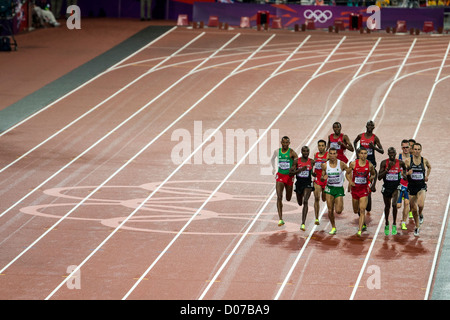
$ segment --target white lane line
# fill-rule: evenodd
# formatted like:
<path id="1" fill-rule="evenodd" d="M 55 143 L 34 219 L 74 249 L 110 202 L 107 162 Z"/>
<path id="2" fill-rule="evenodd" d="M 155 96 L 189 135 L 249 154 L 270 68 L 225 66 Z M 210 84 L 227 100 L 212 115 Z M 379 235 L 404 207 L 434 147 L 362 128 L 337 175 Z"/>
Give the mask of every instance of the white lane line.
<path id="1" fill-rule="evenodd" d="M 163 186 L 165 182 L 169 180 L 187 161 L 182 162 L 164 181 L 164 182 L 159 185 L 139 206 L 110 233 L 108 237 L 103 240 L 83 261 L 83 262 L 79 264 L 75 270 L 48 295 L 45 300 L 49 300 L 67 281 L 72 275 L 76 272 L 110 239 L 142 206 Z M 245 60 L 240 64 L 227 76 L 194 104 L 188 111 L 197 105 L 214 91 L 228 79 L 233 76 L 238 69 L 245 64 L 265 46 L 269 42 L 276 36 L 274 34 L 267 40 Z M 158 138 L 164 133 L 162 132 L 143 148 L 117 171 L 94 190 L 78 204 L 69 213 L 73 211 L 88 199 L 92 195 L 124 168 L 143 152 Z M 221 124 L 223 125 L 239 110 L 237 109 Z M 170 127 L 176 123 L 179 118 L 174 121 Z M 195 150 L 187 160 L 196 152 Z M 196 150 L 202 147 L 202 143 Z M 165 131 L 169 129 L 168 127 Z"/>
<path id="2" fill-rule="evenodd" d="M 449 195 L 446 208 L 441 226 L 441 230 L 440 231 L 435 253 L 433 260 L 432 267 L 430 273 L 426 291 L 424 298 L 424 300 L 428 300 L 435 271 L 436 265 L 440 250 L 443 237 L 446 227 L 450 201 L 450 195 Z M 450 76 L 445 77 L 441 80 L 439 79 L 443 68 L 445 64 L 450 48 L 450 41 L 443 59 L 439 70 L 436 76 L 435 81 L 431 90 L 424 109 L 419 120 L 419 124 L 414 133 L 413 139 L 416 139 L 419 129 L 429 105 L 434 92 L 437 85 L 443 80 Z"/>
<path id="3" fill-rule="evenodd" d="M 91 79 L 72 90 L 48 105 L 11 127 L 0 133 L 0 137 L 29 120 L 59 102 L 72 94 L 77 91 L 81 89 L 90 83 L 94 81 L 100 77 L 106 74 L 118 66 L 125 61 L 131 58 L 137 54 L 144 50 L 170 33 L 178 27 L 174 27 L 169 30 L 160 36 L 153 40 L 143 47 L 115 64 Z"/>
<path id="4" fill-rule="evenodd" d="M 439 257 L 440 248 L 442 243 L 443 235 L 445 232 L 447 224 L 447 220 L 450 203 L 450 194 L 449 194 L 447 203 L 446 208 L 444 214 L 443 221 L 441 225 L 441 229 L 439 235 L 438 242 L 436 248 L 435 254 L 433 259 L 432 268 L 431 268 L 427 286 L 426 291 L 424 298 L 424 300 L 428 300 L 431 290 L 431 286 L 433 282 L 434 275 L 438 257 Z"/>
<path id="5" fill-rule="evenodd" d="M 117 130 L 128 122 L 141 112 L 147 108 L 156 98 L 149 103 L 140 108 L 140 109 L 123 121 L 113 129 L 108 132 L 108 133 L 98 140 L 88 148 L 81 153 L 49 177 L 11 206 L 0 214 L 0 217 L 4 216 L 8 212 L 27 198 L 37 190 L 45 184 L 51 180 L 68 167 L 99 144 L 111 135 Z M 158 65 L 162 64 L 173 57 L 179 52 L 183 50 L 199 38 L 204 35 L 204 32 L 175 52 L 159 63 Z M 171 87 L 162 92 L 158 97 L 159 97 L 169 90 Z M 85 114 L 85 115 L 89 113 L 95 109 L 91 109 L 90 111 Z M 23 157 L 28 154 L 28 152 L 22 156 Z M 157 67 L 158 66 L 154 66 L 151 70 Z M 8 167 L 14 163 L 14 162 L 7 166 Z M 55 133 L 52 137 L 56 135 Z M 45 141 L 44 142 L 39 145 L 42 145 Z"/>
<path id="6" fill-rule="evenodd" d="M 77 208 L 83 203 L 93 194 L 103 186 L 106 182 L 110 180 L 113 176 L 112 175 L 109 179 L 99 186 L 71 210 L 63 216 L 45 232 L 39 237 L 30 245 L 26 248 L 23 251 L 0 270 L 0 274 L 2 273 L 23 255 L 32 247 L 42 239 Z M 73 160 L 67 165 L 59 170 L 49 178 L 34 189 L 23 198 L 24 199 L 32 193 L 38 189 L 48 181 L 77 159 L 83 155 L 81 153 L 78 157 Z M 201 36 L 199 36 L 192 40 L 188 43 L 177 51 L 178 53 L 188 46 Z M 115 175 L 131 162 L 134 158 L 132 158 L 115 172 L 114 176 Z M 0 217 L 10 210 L 13 207 L 11 207 L 0 215 Z M 88 149 L 83 153 L 85 153 L 95 146 L 95 144 Z M 13 205 L 15 206 L 23 200 L 20 200 Z M 176 55 L 176 52 L 172 55 L 172 56 Z M 110 135 L 114 130 L 109 133 Z M 126 121 L 122 123 L 124 123 L 128 120 L 124 120 Z"/>
<path id="7" fill-rule="evenodd" d="M 165 248 L 161 253 L 146 270 L 136 282 L 133 286 L 126 294 L 123 298 L 123 300 L 127 299 L 128 297 L 151 270 L 168 250 L 172 245 L 190 224 L 198 214 L 204 206 L 212 197 L 215 192 L 213 192 L 203 204 L 191 217 L 187 222 L 179 231 L 169 244 Z M 309 40 L 310 36 L 307 36 L 304 40 L 272 73 L 269 77 L 268 77 L 246 98 L 239 106 L 236 111 L 242 108 L 252 97 L 274 77 L 276 76 L 278 72 L 306 42 Z M 184 162 L 185 164 L 202 146 L 204 143 L 196 149 L 190 156 L 187 160 L 186 158 Z M 205 142 L 209 140 L 220 128 L 224 123 L 216 129 L 205 141 Z M 236 168 L 240 164 L 236 164 L 235 170 Z M 146 198 L 145 202 L 148 200 Z"/>
<path id="8" fill-rule="evenodd" d="M 160 66 L 170 59 L 179 52 L 179 50 L 164 59 L 150 69 L 146 72 L 133 80 L 95 106 L 62 128 L 22 155 L 9 164 L 4 167 L 0 169 L 0 173 L 7 169 L 46 143 L 63 132 L 76 123 L 88 115 L 93 112 L 112 99 L 148 75 L 156 70 Z M 206 33 L 202 33 L 194 39 L 189 42 L 188 44 L 193 42 L 205 34 Z M 66 97 L 69 94 L 59 99 L 50 105 L 50 106 Z M 32 115 L 34 116 L 47 108 L 45 108 Z M 87 81 L 83 86 L 89 83 Z M 187 46 L 185 45 L 183 48 Z M 92 81 L 96 79 L 94 78 Z"/>

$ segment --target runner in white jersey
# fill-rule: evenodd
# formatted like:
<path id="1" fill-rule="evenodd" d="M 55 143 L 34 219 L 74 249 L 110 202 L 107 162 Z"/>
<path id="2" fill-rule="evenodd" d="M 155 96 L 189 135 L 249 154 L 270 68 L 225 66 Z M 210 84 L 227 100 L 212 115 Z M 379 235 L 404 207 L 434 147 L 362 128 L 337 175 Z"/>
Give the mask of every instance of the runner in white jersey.
<path id="1" fill-rule="evenodd" d="M 337 150 L 334 148 L 330 148 L 328 152 L 329 160 L 325 163 L 322 164 L 322 181 L 327 180 L 327 184 L 324 191 L 325 191 L 328 210 L 328 215 L 333 229 L 328 234 L 336 235 L 336 229 L 334 213 L 340 214 L 343 210 L 343 198 L 345 194 L 343 186 L 345 178 L 345 172 L 351 170 L 344 162 L 337 159 Z"/>

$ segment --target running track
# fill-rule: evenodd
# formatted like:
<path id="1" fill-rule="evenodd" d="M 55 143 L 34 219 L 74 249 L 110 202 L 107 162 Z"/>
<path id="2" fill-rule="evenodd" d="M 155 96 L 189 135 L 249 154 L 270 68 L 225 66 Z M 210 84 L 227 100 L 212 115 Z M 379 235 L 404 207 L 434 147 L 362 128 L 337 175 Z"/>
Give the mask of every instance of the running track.
<path id="1" fill-rule="evenodd" d="M 445 133 L 449 119 L 446 108 L 450 82 L 449 38 L 425 36 L 362 35 L 354 33 L 329 34 L 324 32 L 294 33 L 289 31 L 259 32 L 252 30 L 194 30 L 174 28 L 89 83 L 47 108 L 1 134 L 0 176 L 2 180 L 0 222 L 0 298 L 5 299 L 157 299 L 189 300 L 234 299 L 294 300 L 319 299 L 430 299 L 442 225 L 446 223 L 449 196 L 448 163 L 436 149 L 447 150 L 450 145 Z M 351 196 L 346 194 L 343 214 L 337 218 L 338 235 L 330 236 L 325 204 L 321 202 L 321 225 L 314 226 L 313 195 L 310 199 L 306 232 L 299 230 L 301 211 L 295 200 L 284 202 L 285 226 L 278 228 L 273 175 L 262 174 L 268 163 L 262 161 L 271 155 L 271 137 L 290 136 L 292 147 L 299 152 L 302 145 L 311 146 L 311 155 L 316 152 L 316 142 L 330 134 L 333 122 L 339 121 L 351 141 L 364 130 L 367 120 L 373 120 L 385 152 L 392 145 L 400 152 L 401 139 L 413 137 L 423 145 L 423 154 L 432 165 L 420 237 L 413 237 L 414 224 L 409 220 L 408 231 L 385 237 L 381 191 L 382 182 L 378 182 L 367 230 L 361 238 L 356 238 L 357 220 L 351 209 Z M 241 154 L 229 147 L 226 130 L 255 129 L 257 140 L 247 141 Z M 190 145 L 180 161 L 174 161 L 174 150 L 188 134 Z M 215 157 L 224 164 L 208 163 L 214 145 L 224 153 Z M 373 288 L 373 270 L 378 272 L 378 287 Z M 378 165 L 387 156 L 377 154 Z M 248 160 L 257 154 L 257 164 Z"/>

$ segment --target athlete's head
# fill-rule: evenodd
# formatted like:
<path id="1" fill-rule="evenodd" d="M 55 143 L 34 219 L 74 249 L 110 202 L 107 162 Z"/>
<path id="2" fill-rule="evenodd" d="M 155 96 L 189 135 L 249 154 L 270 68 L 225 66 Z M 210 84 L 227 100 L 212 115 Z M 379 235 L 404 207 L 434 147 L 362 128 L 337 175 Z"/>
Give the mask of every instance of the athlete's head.
<path id="1" fill-rule="evenodd" d="M 413 147 L 416 142 L 414 139 L 410 139 L 408 140 L 410 147 L 410 153 L 412 151 Z"/>
<path id="2" fill-rule="evenodd" d="M 422 149 L 422 145 L 419 143 L 414 143 L 412 150 L 413 151 L 413 155 L 418 156 L 420 156 Z"/>
<path id="3" fill-rule="evenodd" d="M 401 147 L 403 152 L 404 153 L 406 154 L 410 152 L 410 145 L 408 139 L 403 139 L 401 143 Z"/>
<path id="4" fill-rule="evenodd" d="M 366 128 L 367 132 L 372 132 L 374 130 L 375 126 L 374 122 L 371 120 L 369 120 L 366 124 Z"/>
<path id="5" fill-rule="evenodd" d="M 318 143 L 318 149 L 320 153 L 323 153 L 325 151 L 326 147 L 326 141 L 324 140 L 319 140 Z"/>
<path id="6" fill-rule="evenodd" d="M 332 127 L 334 132 L 336 135 L 340 135 L 341 131 L 341 123 L 339 122 L 335 122 Z"/>
<path id="7" fill-rule="evenodd" d="M 358 150 L 359 150 L 358 155 L 358 159 L 365 161 L 367 158 L 367 150 L 366 148 L 361 146 Z"/>
<path id="8" fill-rule="evenodd" d="M 328 152 L 329 160 L 333 160 L 333 161 L 337 159 L 337 150 L 333 147 L 331 147 Z"/>
<path id="9" fill-rule="evenodd" d="M 390 161 L 395 161 L 396 155 L 396 149 L 393 147 L 389 147 L 388 150 L 388 156 Z"/>
<path id="10" fill-rule="evenodd" d="M 282 136 L 281 143 L 282 147 L 285 151 L 286 150 L 288 149 L 290 144 L 290 140 L 289 137 L 285 136 L 283 138 Z"/>
<path id="11" fill-rule="evenodd" d="M 301 150 L 302 156 L 304 158 L 308 158 L 309 156 L 310 150 L 308 146 L 303 146 Z"/>

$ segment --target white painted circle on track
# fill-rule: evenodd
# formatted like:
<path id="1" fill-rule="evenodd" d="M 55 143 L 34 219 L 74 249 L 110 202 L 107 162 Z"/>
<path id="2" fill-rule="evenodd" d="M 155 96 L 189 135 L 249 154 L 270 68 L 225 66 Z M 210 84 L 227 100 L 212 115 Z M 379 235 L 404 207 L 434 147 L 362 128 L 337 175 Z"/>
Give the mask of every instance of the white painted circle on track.
<path id="1" fill-rule="evenodd" d="M 140 208 L 141 214 L 130 219 L 120 228 L 124 230 L 154 233 L 164 233 L 175 234 L 179 232 L 180 223 L 187 222 L 213 191 L 214 185 L 222 181 L 187 180 L 167 182 L 151 199 Z M 240 235 L 242 227 L 255 216 L 255 212 L 241 212 L 231 208 L 240 208 L 240 201 L 243 207 L 249 201 L 262 203 L 266 200 L 267 188 L 275 186 L 273 182 L 227 181 L 228 189 L 236 192 L 216 192 L 210 200 L 211 205 L 220 207 L 220 212 L 204 209 L 194 218 L 196 222 L 210 220 L 202 231 L 184 231 L 183 234 L 194 235 Z M 91 198 L 83 204 L 76 216 L 67 217 L 66 220 L 96 222 L 108 227 L 117 228 L 127 217 L 128 211 L 123 209 L 135 209 L 140 206 L 145 199 L 145 195 L 155 190 L 162 182 L 152 182 L 136 186 L 105 186 L 100 189 L 95 198 Z M 80 201 L 96 187 L 92 186 L 69 187 L 48 189 L 42 192 L 51 197 L 58 198 L 59 202 L 24 207 L 19 210 L 23 213 L 53 219 L 60 219 L 68 210 L 77 205 L 76 201 Z M 287 220 L 285 225 L 281 228 L 277 226 L 278 216 L 277 211 L 264 213 L 265 218 L 258 220 L 274 227 L 264 227 L 264 231 L 257 231 L 248 234 L 261 235 L 298 231 L 298 223 L 292 223 Z M 295 214 L 300 215 L 300 208 L 294 199 L 289 202 L 284 200 L 284 217 Z M 216 224 L 214 219 L 234 220 L 235 224 Z M 237 232 L 225 231 L 226 228 L 240 230 Z M 249 194 L 241 192 L 249 189 Z M 67 198 L 68 202 L 60 201 Z M 229 207 L 229 212 L 223 212 Z M 123 199 L 116 199 L 119 195 Z M 218 228 L 222 230 L 213 231 Z"/>

